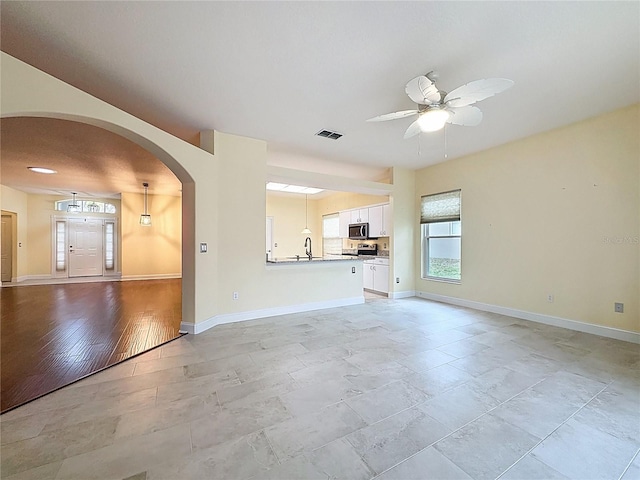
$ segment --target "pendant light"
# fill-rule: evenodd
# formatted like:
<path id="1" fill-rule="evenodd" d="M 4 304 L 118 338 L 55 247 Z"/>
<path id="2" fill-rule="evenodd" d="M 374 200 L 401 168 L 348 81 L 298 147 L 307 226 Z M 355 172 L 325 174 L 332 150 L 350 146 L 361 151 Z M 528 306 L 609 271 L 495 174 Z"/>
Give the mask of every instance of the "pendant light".
<path id="1" fill-rule="evenodd" d="M 68 213 L 80 213 L 81 209 L 80 205 L 76 202 L 76 193 L 72 191 L 73 200 L 72 198 L 72 203 L 68 205 L 67 210 Z"/>
<path id="2" fill-rule="evenodd" d="M 145 226 L 151 226 L 151 216 L 148 212 L 148 188 L 149 184 L 145 182 L 142 184 L 144 188 L 144 213 L 140 217 L 140 225 Z"/>
<path id="3" fill-rule="evenodd" d="M 305 227 L 302 231 L 301 233 L 304 234 L 311 234 L 311 232 L 309 228 L 308 227 L 308 195 L 305 195 Z"/>

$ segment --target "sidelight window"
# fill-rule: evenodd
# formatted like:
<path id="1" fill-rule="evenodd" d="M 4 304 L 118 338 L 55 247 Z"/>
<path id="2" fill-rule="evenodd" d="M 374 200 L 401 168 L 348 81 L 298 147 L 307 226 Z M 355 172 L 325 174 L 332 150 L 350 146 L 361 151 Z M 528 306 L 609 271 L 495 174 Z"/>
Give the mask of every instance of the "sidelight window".
<path id="1" fill-rule="evenodd" d="M 105 221 L 105 244 L 104 248 L 105 262 L 105 273 L 112 272 L 115 270 L 115 222 L 111 221 Z"/>
<path id="2" fill-rule="evenodd" d="M 66 254 L 66 221 L 55 221 L 55 266 L 56 272 L 65 272 L 67 267 Z"/>

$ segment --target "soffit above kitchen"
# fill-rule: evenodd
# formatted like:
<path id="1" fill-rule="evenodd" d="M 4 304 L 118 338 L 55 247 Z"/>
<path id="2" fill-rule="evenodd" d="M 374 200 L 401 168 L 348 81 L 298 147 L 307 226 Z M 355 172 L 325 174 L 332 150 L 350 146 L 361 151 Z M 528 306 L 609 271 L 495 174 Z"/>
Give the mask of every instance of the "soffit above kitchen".
<path id="1" fill-rule="evenodd" d="M 381 113 L 416 107 L 404 93 L 404 85 L 412 78 L 436 69 L 440 89 L 449 90 L 475 79 L 498 77 L 513 79 L 515 87 L 482 103 L 484 118 L 478 127 L 446 127 L 446 155 L 451 159 L 604 113 L 639 101 L 640 5 L 636 2 L 28 2 L 1 2 L 1 50 L 196 145 L 200 130 L 215 130 L 265 140 L 274 152 L 291 152 L 306 158 L 378 168 L 398 167 L 419 168 L 445 160 L 444 131 L 421 135 L 408 141 L 401 138 L 411 119 L 375 124 L 364 121 Z M 338 140 L 316 136 L 323 129 L 343 134 Z"/>

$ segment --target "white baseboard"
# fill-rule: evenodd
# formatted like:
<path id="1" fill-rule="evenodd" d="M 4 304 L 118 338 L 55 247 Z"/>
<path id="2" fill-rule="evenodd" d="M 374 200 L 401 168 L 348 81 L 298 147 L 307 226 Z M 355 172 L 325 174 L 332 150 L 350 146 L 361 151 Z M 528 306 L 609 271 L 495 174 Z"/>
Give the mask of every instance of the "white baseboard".
<path id="1" fill-rule="evenodd" d="M 255 310 L 227 314 L 217 315 L 202 322 L 194 323 L 181 321 L 180 330 L 181 333 L 185 333 L 196 334 L 201 333 L 217 325 L 288 314 L 304 312 L 360 304 L 364 303 L 364 296 L 316 302 Z"/>
<path id="2" fill-rule="evenodd" d="M 480 310 L 504 315 L 535 322 L 601 336 L 629 342 L 633 343 L 640 344 L 640 333 L 582 322 L 574 320 L 499 306 L 453 297 L 418 291 L 416 296 L 421 298 Z"/>
<path id="3" fill-rule="evenodd" d="M 389 294 L 390 298 L 396 299 L 407 298 L 416 296 L 416 292 L 413 290 L 409 290 L 411 291 L 406 291 L 392 292 Z"/>
<path id="4" fill-rule="evenodd" d="M 15 278 L 16 279 L 12 278 L 12 282 L 17 283 L 28 281 L 35 281 L 51 279 L 51 275 L 23 275 Z"/>
<path id="5" fill-rule="evenodd" d="M 182 278 L 182 273 L 174 273 L 172 274 L 162 274 L 140 275 L 130 275 L 122 276 L 121 279 L 123 281 L 148 280 L 167 279 L 178 279 Z"/>

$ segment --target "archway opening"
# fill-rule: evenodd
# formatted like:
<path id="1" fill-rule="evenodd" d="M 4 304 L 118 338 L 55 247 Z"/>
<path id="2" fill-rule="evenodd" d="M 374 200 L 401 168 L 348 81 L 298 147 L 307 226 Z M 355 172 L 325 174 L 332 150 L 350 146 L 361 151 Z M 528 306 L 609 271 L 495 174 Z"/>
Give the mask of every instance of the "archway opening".
<path id="1" fill-rule="evenodd" d="M 178 221 L 180 232 L 178 250 L 181 280 L 178 288 L 181 299 L 181 305 L 179 315 L 180 320 L 193 321 L 195 299 L 194 276 L 195 269 L 194 241 L 195 183 L 191 177 L 175 158 L 155 143 L 139 134 L 119 126 L 95 119 L 52 114 L 40 114 L 29 116 L 3 117 L 3 126 L 22 121 L 43 122 L 43 121 L 73 123 L 78 131 L 86 134 L 88 128 L 109 134 L 101 137 L 116 137 L 123 141 L 131 143 L 161 164 L 163 168 L 170 171 L 176 180 L 176 184 L 182 187 L 181 198 L 178 202 L 178 209 L 181 217 Z M 130 169 L 124 172 L 122 166 L 128 162 L 117 155 L 126 155 L 121 146 L 116 152 L 105 149 L 104 138 L 97 140 L 97 136 L 91 138 L 96 142 L 88 149 L 85 141 L 85 156 L 73 159 L 66 159 L 72 168 L 74 161 L 86 161 L 88 156 L 100 151 L 106 158 L 111 154 L 112 160 L 118 158 L 113 165 L 101 158 L 88 167 L 94 172 L 107 177 L 107 183 L 117 184 L 113 171 L 118 170 L 118 175 L 133 182 L 137 185 L 144 176 L 154 174 L 143 167 L 149 164 L 148 159 L 141 159 L 139 154 L 135 162 L 129 162 Z M 142 195 L 135 192 L 125 192 L 126 200 L 120 199 L 121 215 L 125 215 L 124 206 L 135 204 L 135 200 Z M 29 133 L 32 151 L 43 139 L 38 137 L 36 129 L 23 129 Z M 32 155 L 24 155 L 22 168 L 26 171 L 27 164 L 38 160 Z M 8 169 L 13 166 L 7 155 L 3 154 L 2 170 Z M 6 175 L 3 170 L 2 175 L 3 186 L 11 181 L 11 175 Z M 11 136 L 5 136 L 3 131 L 3 147 L 10 146 L 11 142 L 5 142 Z M 68 136 L 61 138 L 61 142 L 73 143 L 73 139 Z M 172 202 L 156 202 L 155 205 L 161 208 L 167 208 L 166 204 Z M 156 223 L 161 223 L 161 212 L 156 210 Z M 175 243 L 175 237 L 162 239 L 166 243 Z M 37 202 L 31 202 L 28 208 L 29 212 L 33 211 Z M 3 308 L 3 316 L 10 315 L 11 311 Z M 170 197 L 170 195 L 163 195 L 157 190 L 156 199 L 161 196 Z M 33 270 L 30 265 L 28 272 L 37 271 L 38 267 Z M 88 178 L 78 175 L 78 181 Z M 124 220 L 121 216 L 119 224 L 124 225 Z M 72 381 L 77 379 L 67 375 L 65 376 Z M 79 185 L 75 190 L 84 191 Z M 123 242 L 121 246 L 126 252 L 126 247 Z M 121 282 L 132 284 L 139 282 Z M 9 297 L 8 291 L 3 297 Z M 138 215 L 142 212 L 135 212 L 134 215 Z M 66 190 L 58 188 L 58 192 Z M 126 221 L 132 223 L 131 218 Z M 143 190 L 140 184 L 139 191 Z M 175 201 L 172 206 L 175 210 Z M 72 350 L 73 346 L 67 346 Z M 6 410 L 4 404 L 2 410 Z M 55 194 L 54 190 L 50 194 Z M 153 200 L 150 205 L 154 205 Z"/>

